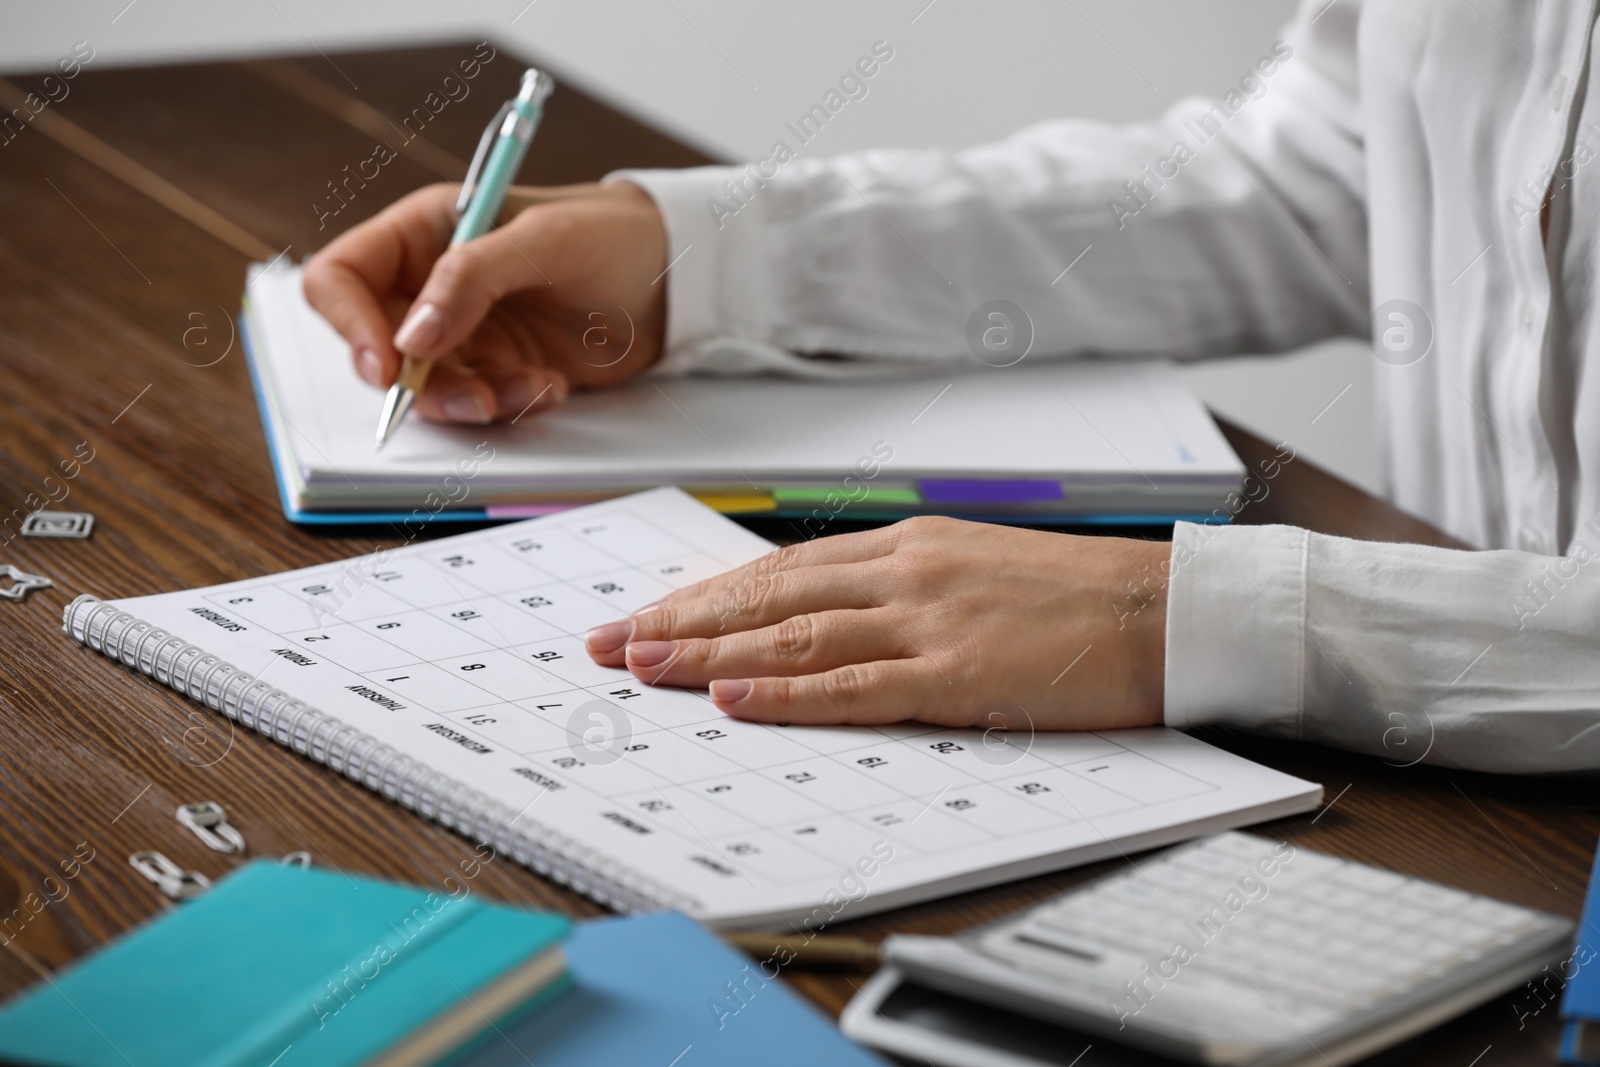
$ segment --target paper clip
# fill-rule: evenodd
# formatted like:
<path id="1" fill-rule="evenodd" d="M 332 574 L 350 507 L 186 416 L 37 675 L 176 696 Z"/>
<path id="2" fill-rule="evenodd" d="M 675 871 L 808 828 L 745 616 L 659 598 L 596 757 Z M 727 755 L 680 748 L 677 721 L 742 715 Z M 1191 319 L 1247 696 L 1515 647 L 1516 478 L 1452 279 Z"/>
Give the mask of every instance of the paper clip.
<path id="1" fill-rule="evenodd" d="M 47 578 L 27 573 L 22 571 L 11 563 L 0 563 L 0 576 L 9 577 L 13 584 L 0 589 L 0 598 L 21 601 L 32 591 L 52 587 L 52 582 Z"/>
<path id="2" fill-rule="evenodd" d="M 241 834 L 226 821 L 226 815 L 222 806 L 215 802 L 207 801 L 182 805 L 176 810 L 178 821 L 193 832 L 202 842 L 215 851 L 226 853 L 243 853 L 246 849 L 246 844 Z"/>
<path id="3" fill-rule="evenodd" d="M 45 538 L 88 538 L 93 531 L 94 515 L 84 512 L 61 512 L 41 510 L 29 514 L 19 530 L 23 536 Z"/>
<path id="4" fill-rule="evenodd" d="M 311 865 L 311 856 L 309 851 L 303 850 L 298 850 L 280 857 L 279 861 L 280 865 L 297 867 L 301 869 L 308 869 Z"/>
<path id="5" fill-rule="evenodd" d="M 163 854 L 152 849 L 132 853 L 128 858 L 131 866 L 155 885 L 169 898 L 180 901 L 193 899 L 211 887 L 210 879 L 198 872 L 184 870 Z"/>

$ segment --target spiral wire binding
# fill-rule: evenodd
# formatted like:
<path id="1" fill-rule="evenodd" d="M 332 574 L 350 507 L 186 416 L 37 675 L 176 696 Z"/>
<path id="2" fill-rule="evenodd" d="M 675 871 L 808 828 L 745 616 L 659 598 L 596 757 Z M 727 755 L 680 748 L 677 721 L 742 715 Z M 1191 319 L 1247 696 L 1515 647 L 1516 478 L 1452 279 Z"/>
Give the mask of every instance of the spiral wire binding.
<path id="1" fill-rule="evenodd" d="M 547 826 L 514 813 L 503 804 L 415 760 L 353 726 L 317 710 L 194 645 L 87 593 L 76 598 L 64 611 L 63 632 L 80 643 L 137 670 L 382 795 L 473 840 L 486 843 L 533 870 L 622 913 L 671 908 L 694 914 L 701 910 L 699 903 Z"/>

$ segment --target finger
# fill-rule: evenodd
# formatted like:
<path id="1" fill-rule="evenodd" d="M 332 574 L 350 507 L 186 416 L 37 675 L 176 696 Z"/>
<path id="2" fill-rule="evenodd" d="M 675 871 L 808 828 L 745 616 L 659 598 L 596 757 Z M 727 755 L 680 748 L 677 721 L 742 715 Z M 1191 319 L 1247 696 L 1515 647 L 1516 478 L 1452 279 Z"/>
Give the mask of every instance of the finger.
<path id="1" fill-rule="evenodd" d="M 514 291 L 553 284 L 553 277 L 562 276 L 561 265 L 575 255 L 573 246 L 579 243 L 570 210 L 558 203 L 524 211 L 506 226 L 447 250 L 439 257 L 394 339 L 395 347 L 411 358 L 433 361 L 467 340 L 480 324 L 495 301 Z"/>
<path id="2" fill-rule="evenodd" d="M 623 646 L 630 641 L 666 641 L 690 638 L 707 638 L 773 625 L 791 617 L 839 609 L 865 609 L 873 607 L 850 571 L 854 565 L 838 565 L 752 576 L 747 581 L 685 601 L 663 600 L 654 609 L 592 629 L 585 636 L 586 646 L 595 662 L 610 666 L 623 666 Z"/>
<path id="3" fill-rule="evenodd" d="M 714 595 L 754 576 L 766 575 L 808 567 L 864 562 L 891 554 L 899 539 L 891 527 L 874 530 L 833 535 L 781 547 L 745 565 L 674 591 L 657 603 L 688 600 L 707 595 Z"/>
<path id="4" fill-rule="evenodd" d="M 398 371 L 399 355 L 392 344 L 393 324 L 384 311 L 385 302 L 400 288 L 412 293 L 421 285 L 428 268 L 447 245 L 450 223 L 450 187 L 439 185 L 413 193 L 333 241 L 306 263 L 301 285 L 309 303 L 350 343 L 358 373 L 371 384 L 385 386 Z"/>
<path id="5" fill-rule="evenodd" d="M 513 218 L 529 208 L 555 202 L 593 197 L 598 186 L 592 183 L 581 183 L 575 185 L 544 187 L 514 186 L 508 190 L 497 225 L 504 226 Z"/>
<path id="6" fill-rule="evenodd" d="M 759 597 L 762 585 L 770 582 L 777 575 L 806 568 L 866 562 L 892 553 L 899 539 L 891 528 L 838 535 L 782 547 L 746 565 L 700 581 L 670 593 L 636 613 L 652 612 L 669 605 L 689 605 L 709 598 L 720 603 L 719 617 L 725 618 L 741 604 Z M 857 589 L 852 603 L 834 606 L 873 606 L 866 602 L 864 589 Z M 847 575 L 851 582 L 859 584 L 865 575 Z M 751 620 L 750 625 L 765 625 L 761 621 Z"/>
<path id="7" fill-rule="evenodd" d="M 390 340 L 390 327 L 377 296 L 362 278 L 346 264 L 315 258 L 308 263 L 302 276 L 302 289 L 308 301 L 350 345 L 352 358 L 358 375 L 370 385 L 384 387 L 398 371 L 398 360 Z"/>
<path id="8" fill-rule="evenodd" d="M 422 391 L 416 399 L 416 412 L 430 421 L 474 425 L 482 425 L 493 421 L 497 407 L 494 389 L 478 369 L 455 360 L 441 362 L 433 368 Z"/>
<path id="9" fill-rule="evenodd" d="M 436 365 L 416 403 L 418 413 L 429 420 L 450 423 L 479 425 L 494 421 L 517 421 L 523 416 L 555 408 L 566 400 L 571 390 L 561 372 L 545 368 L 509 368 L 466 364 L 451 359 Z"/>
<path id="10" fill-rule="evenodd" d="M 900 658 L 913 654 L 895 628 L 877 611 L 838 610 L 793 616 L 774 625 L 755 630 L 713 638 L 696 638 L 674 641 L 644 640 L 626 645 L 626 668 L 647 684 L 702 688 L 715 679 L 814 674 L 849 664 Z"/>
<path id="11" fill-rule="evenodd" d="M 571 383 L 561 369 L 548 363 L 537 340 L 514 315 L 491 314 L 463 347 L 445 359 L 458 359 L 474 367 L 494 391 L 497 419 L 515 422 L 523 415 L 552 408 L 563 402 L 570 392 Z"/>
<path id="12" fill-rule="evenodd" d="M 765 677 L 737 680 L 719 680 L 711 683 L 711 697 L 718 708 L 732 717 L 755 722 L 790 724 L 840 724 L 873 725 L 938 715 L 949 687 L 926 659 L 916 658 L 876 661 L 839 667 L 822 673 L 791 677 Z"/>
<path id="13" fill-rule="evenodd" d="M 550 410 L 562 404 L 570 394 L 570 385 L 560 371 L 549 368 L 524 368 L 486 368 L 482 373 L 494 393 L 497 420 L 517 422 L 523 417 Z"/>

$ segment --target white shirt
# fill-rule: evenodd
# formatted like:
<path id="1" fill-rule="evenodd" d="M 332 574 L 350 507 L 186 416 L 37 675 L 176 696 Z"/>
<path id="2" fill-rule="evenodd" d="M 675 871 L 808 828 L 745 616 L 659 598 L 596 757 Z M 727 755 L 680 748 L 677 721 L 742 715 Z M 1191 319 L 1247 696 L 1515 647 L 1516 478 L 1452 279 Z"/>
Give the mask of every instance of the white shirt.
<path id="1" fill-rule="evenodd" d="M 1035 326 L 1034 354 L 1202 357 L 1290 349 L 1338 333 L 1373 337 L 1387 492 L 1394 502 L 1485 551 L 1465 552 L 1341 539 L 1284 527 L 1176 527 L 1168 605 L 1165 719 L 1175 728 L 1218 722 L 1413 761 L 1506 771 L 1600 769 L 1600 565 L 1600 343 L 1600 77 L 1588 76 L 1595 21 L 1594 0 L 1309 0 L 1284 37 L 1218 101 L 1186 99 L 1150 125 L 1055 121 L 970 151 L 882 151 L 813 159 L 788 129 L 760 167 L 619 172 L 651 192 L 664 213 L 670 242 L 668 349 L 659 372 L 851 374 L 851 365 L 819 354 L 851 354 L 860 370 L 967 363 L 967 316 L 996 297 L 1021 305 Z M 1548 194 L 1549 241 L 1539 216 Z"/>

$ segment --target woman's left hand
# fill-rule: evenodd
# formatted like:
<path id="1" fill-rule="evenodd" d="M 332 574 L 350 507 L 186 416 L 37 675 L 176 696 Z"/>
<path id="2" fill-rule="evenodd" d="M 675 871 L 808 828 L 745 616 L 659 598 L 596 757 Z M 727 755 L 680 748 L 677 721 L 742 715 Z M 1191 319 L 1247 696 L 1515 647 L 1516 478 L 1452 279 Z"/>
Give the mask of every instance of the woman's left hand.
<path id="1" fill-rule="evenodd" d="M 597 627 L 585 639 L 596 663 L 626 668 L 646 684 L 709 688 L 716 706 L 737 719 L 786 724 L 874 724 L 916 719 L 939 725 L 1086 730 L 1154 725 L 1162 721 L 1168 545 L 1162 542 L 1056 534 L 926 516 L 869 532 L 839 535 L 786 547 L 742 567 L 671 594 L 627 619 Z"/>

